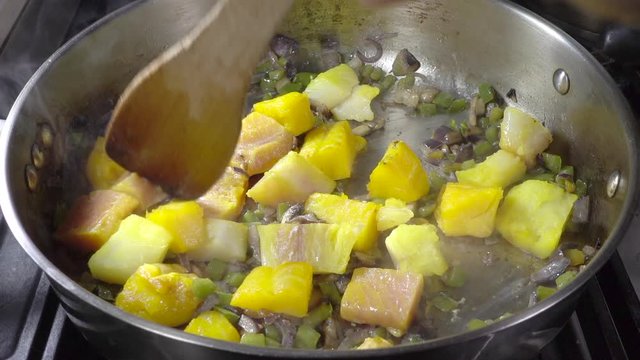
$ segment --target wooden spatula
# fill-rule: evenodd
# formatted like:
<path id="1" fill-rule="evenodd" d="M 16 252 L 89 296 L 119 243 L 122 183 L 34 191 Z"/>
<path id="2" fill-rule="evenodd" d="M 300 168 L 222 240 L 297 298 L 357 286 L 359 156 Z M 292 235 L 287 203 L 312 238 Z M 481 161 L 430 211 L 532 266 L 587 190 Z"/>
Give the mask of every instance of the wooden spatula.
<path id="1" fill-rule="evenodd" d="M 136 75 L 119 99 L 106 132 L 106 149 L 109 156 L 128 170 L 136 172 L 161 186 L 171 195 L 181 198 L 195 198 L 210 188 L 229 163 L 240 132 L 242 107 L 253 70 L 264 53 L 278 23 L 286 13 L 293 0 L 219 0 L 202 22 L 182 40 L 167 50 Z"/>

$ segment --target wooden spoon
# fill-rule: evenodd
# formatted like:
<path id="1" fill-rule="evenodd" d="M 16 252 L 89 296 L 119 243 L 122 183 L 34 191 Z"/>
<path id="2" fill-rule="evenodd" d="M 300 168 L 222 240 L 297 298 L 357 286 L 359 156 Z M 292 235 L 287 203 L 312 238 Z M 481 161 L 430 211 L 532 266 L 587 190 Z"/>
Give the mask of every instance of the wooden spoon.
<path id="1" fill-rule="evenodd" d="M 127 169 L 147 178 L 159 185 L 171 195 L 181 198 L 195 198 L 209 189 L 227 166 L 234 151 L 241 127 L 242 108 L 252 74 L 257 63 L 263 55 L 278 23 L 290 7 L 293 0 L 219 0 L 198 26 L 179 42 L 163 53 L 137 74 L 122 94 L 116 106 L 106 132 L 106 151 L 110 157 Z"/>

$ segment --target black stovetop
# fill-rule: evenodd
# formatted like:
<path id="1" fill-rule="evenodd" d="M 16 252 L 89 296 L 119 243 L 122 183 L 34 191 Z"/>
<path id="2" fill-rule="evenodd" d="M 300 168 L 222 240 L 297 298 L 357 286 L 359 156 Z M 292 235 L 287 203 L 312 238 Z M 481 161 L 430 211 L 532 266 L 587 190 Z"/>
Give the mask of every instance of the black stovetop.
<path id="1" fill-rule="evenodd" d="M 627 235 L 612 258 L 588 284 L 572 317 L 560 333 L 536 358 L 544 360 L 589 359 L 640 359 L 640 242 L 635 238 L 640 236 L 640 211 L 636 211 L 636 217 Z M 102 359 L 69 321 L 44 275 L 23 251 L 9 231 L 4 221 L 0 219 L 0 324 L 0 359 L 87 359 Z M 15 97 L 38 66 L 65 41 L 96 20 L 133 0 L 0 0 L 0 118 L 5 118 Z M 640 70 L 617 62 L 603 54 L 594 46 L 593 37 L 582 42 L 606 67 L 629 99 L 640 98 Z M 11 29 L 7 36 L 3 28 Z"/>

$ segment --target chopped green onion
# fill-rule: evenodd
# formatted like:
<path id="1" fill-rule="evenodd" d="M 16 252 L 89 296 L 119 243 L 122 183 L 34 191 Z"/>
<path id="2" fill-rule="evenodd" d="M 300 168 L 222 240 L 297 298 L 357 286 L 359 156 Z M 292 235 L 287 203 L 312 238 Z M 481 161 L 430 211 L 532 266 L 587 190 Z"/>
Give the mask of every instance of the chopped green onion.
<path id="1" fill-rule="evenodd" d="M 439 92 L 434 98 L 432 102 L 433 103 L 444 109 L 449 109 L 454 101 L 454 97 L 448 93 L 444 92 Z"/>
<path id="2" fill-rule="evenodd" d="M 504 320 L 505 319 L 513 315 L 513 314 L 509 312 L 506 312 L 504 313 L 497 318 L 496 321 Z"/>
<path id="3" fill-rule="evenodd" d="M 559 277 L 555 279 L 555 282 L 558 289 L 561 289 L 568 285 L 570 282 L 574 280 L 577 275 L 577 271 L 567 271 L 559 276 Z"/>
<path id="4" fill-rule="evenodd" d="M 291 206 L 287 203 L 280 203 L 277 205 L 276 218 L 278 222 L 281 222 L 284 214 L 289 208 Z"/>
<path id="5" fill-rule="evenodd" d="M 380 83 L 382 90 L 386 90 L 388 89 L 395 84 L 396 80 L 397 80 L 395 76 L 391 75 L 386 75 L 380 82 Z"/>
<path id="6" fill-rule="evenodd" d="M 369 79 L 374 69 L 374 66 L 369 64 L 365 64 L 362 68 L 361 73 L 363 79 Z"/>
<path id="7" fill-rule="evenodd" d="M 257 216 L 254 211 L 250 210 L 246 210 L 242 217 L 242 221 L 245 223 L 256 223 L 260 222 L 260 220 Z"/>
<path id="8" fill-rule="evenodd" d="M 265 336 L 264 334 L 256 333 L 245 333 L 241 336 L 240 343 L 242 344 L 254 346 L 265 347 L 266 345 L 266 341 Z"/>
<path id="9" fill-rule="evenodd" d="M 464 285 L 466 276 L 464 272 L 458 267 L 454 266 L 447 271 L 441 278 L 444 283 L 448 286 L 453 287 L 460 287 Z"/>
<path id="10" fill-rule="evenodd" d="M 435 192 L 440 190 L 440 188 L 446 184 L 447 180 L 446 178 L 442 176 L 438 173 L 434 171 L 435 172 L 430 172 L 429 177 L 429 179 L 431 191 Z"/>
<path id="11" fill-rule="evenodd" d="M 382 327 L 376 327 L 376 329 L 374 331 L 373 336 L 376 336 L 384 339 L 388 339 L 389 337 L 389 333 L 386 328 Z"/>
<path id="12" fill-rule="evenodd" d="M 281 346 L 281 341 L 279 341 L 272 339 L 268 337 L 266 339 L 266 343 L 267 347 L 277 348 Z"/>
<path id="13" fill-rule="evenodd" d="M 532 177 L 533 180 L 538 180 L 550 182 L 555 182 L 555 175 L 550 173 L 542 173 L 544 174 L 539 174 Z"/>
<path id="14" fill-rule="evenodd" d="M 558 173 L 558 174 L 569 175 L 572 179 L 574 176 L 574 167 L 572 166 L 563 166 L 559 172 Z"/>
<path id="15" fill-rule="evenodd" d="M 268 339 L 276 340 L 279 344 L 282 340 L 282 335 L 279 329 L 274 325 L 267 325 L 265 328 L 265 334 Z"/>
<path id="16" fill-rule="evenodd" d="M 574 193 L 576 189 L 576 186 L 574 182 L 568 179 L 565 179 L 564 182 L 563 186 L 567 192 L 572 193 Z"/>
<path id="17" fill-rule="evenodd" d="M 262 99 L 263 101 L 273 99 L 276 95 L 276 93 L 272 92 L 267 92 L 263 95 Z"/>
<path id="18" fill-rule="evenodd" d="M 299 83 L 296 83 L 290 82 L 280 88 L 278 92 L 280 94 L 286 94 L 292 92 L 301 92 L 303 89 L 303 85 Z"/>
<path id="19" fill-rule="evenodd" d="M 472 158 L 461 163 L 461 168 L 462 170 L 466 170 L 472 168 L 477 164 L 475 162 Z"/>
<path id="20" fill-rule="evenodd" d="M 273 81 L 267 78 L 263 79 L 262 79 L 260 83 L 260 87 L 262 90 L 262 91 L 266 93 L 271 92 L 275 92 L 276 90 L 276 81 Z"/>
<path id="21" fill-rule="evenodd" d="M 303 319 L 303 323 L 314 328 L 319 325 L 324 321 L 332 315 L 333 307 L 329 304 L 321 304 L 312 311 Z"/>
<path id="22" fill-rule="evenodd" d="M 409 74 L 404 77 L 398 80 L 397 83 L 397 87 L 403 89 L 407 89 L 412 88 L 415 84 L 415 75 L 411 74 Z"/>
<path id="23" fill-rule="evenodd" d="M 430 201 L 421 206 L 417 209 L 416 214 L 418 217 L 425 218 L 429 217 L 434 211 L 436 207 L 436 202 L 434 201 Z"/>
<path id="24" fill-rule="evenodd" d="M 273 65 L 271 61 L 269 60 L 265 60 L 256 67 L 255 71 L 258 73 L 262 73 L 267 72 L 273 68 Z"/>
<path id="25" fill-rule="evenodd" d="M 279 80 L 285 77 L 285 71 L 282 69 L 276 69 L 278 70 L 273 70 L 268 72 L 268 78 L 275 81 Z"/>
<path id="26" fill-rule="evenodd" d="M 247 275 L 247 274 L 240 272 L 231 272 L 233 273 L 229 273 L 225 276 L 224 281 L 230 285 L 237 288 L 241 285 Z"/>
<path id="27" fill-rule="evenodd" d="M 457 304 L 459 303 L 447 295 L 443 293 L 441 293 L 432 299 L 431 301 L 434 306 L 441 311 L 445 312 L 449 312 L 457 308 L 459 304 Z"/>
<path id="28" fill-rule="evenodd" d="M 586 256 L 585 256 L 584 252 L 578 249 L 569 249 L 565 251 L 566 256 L 568 257 L 571 263 L 569 264 L 572 266 L 577 266 L 581 265 L 585 263 Z"/>
<path id="29" fill-rule="evenodd" d="M 491 125 L 489 119 L 486 117 L 482 117 L 478 119 L 478 123 L 481 128 L 485 128 L 485 129 Z"/>
<path id="30" fill-rule="evenodd" d="M 208 278 L 198 278 L 193 280 L 192 285 L 192 289 L 195 296 L 200 299 L 203 299 L 210 295 L 214 293 L 216 289 L 216 285 Z"/>
<path id="31" fill-rule="evenodd" d="M 467 330 L 472 331 L 472 330 L 476 330 L 487 326 L 488 325 L 485 321 L 475 318 L 473 319 L 471 319 L 467 324 Z"/>
<path id="32" fill-rule="evenodd" d="M 549 170 L 555 174 L 559 173 L 562 168 L 562 161 L 561 156 L 544 152 L 541 154 L 544 166 Z"/>
<path id="33" fill-rule="evenodd" d="M 371 80 L 375 81 L 379 81 L 380 80 L 386 75 L 385 72 L 385 71 L 378 67 L 374 67 L 374 68 L 370 74 L 369 76 Z"/>
<path id="34" fill-rule="evenodd" d="M 224 306 L 229 306 L 230 304 L 230 302 L 233 296 L 234 295 L 230 293 L 220 292 L 216 291 L 215 293 L 218 297 L 219 301 L 219 305 Z"/>
<path id="35" fill-rule="evenodd" d="M 493 108 L 492 109 L 489 114 L 489 118 L 488 119 L 491 124 L 495 124 L 495 125 L 499 124 L 504 115 L 504 109 L 501 108 L 497 106 Z"/>
<path id="36" fill-rule="evenodd" d="M 421 103 L 416 108 L 419 114 L 422 116 L 428 117 L 437 114 L 437 106 L 436 104 L 428 103 Z"/>
<path id="37" fill-rule="evenodd" d="M 277 61 L 277 62 L 280 66 L 285 67 L 288 61 L 285 57 L 279 57 Z"/>
<path id="38" fill-rule="evenodd" d="M 427 155 L 428 160 L 437 161 L 435 162 L 443 160 L 445 156 L 445 154 L 443 151 L 439 150 L 434 150 L 430 152 Z"/>
<path id="39" fill-rule="evenodd" d="M 476 160 L 477 159 L 483 158 L 491 154 L 494 150 L 494 148 L 492 144 L 485 140 L 481 140 L 474 144 L 473 148 Z"/>
<path id="40" fill-rule="evenodd" d="M 580 196 L 581 197 L 586 195 L 587 193 L 588 187 L 586 182 L 580 179 L 577 179 L 575 183 L 576 187 L 575 191 L 576 195 Z"/>
<path id="41" fill-rule="evenodd" d="M 462 164 L 453 162 L 451 163 L 445 163 L 443 167 L 443 171 L 447 174 L 450 174 L 455 172 L 461 170 L 461 165 Z"/>
<path id="42" fill-rule="evenodd" d="M 318 284 L 318 285 L 322 294 L 326 297 L 335 305 L 340 305 L 342 297 L 335 283 L 331 282 L 322 282 Z"/>
<path id="43" fill-rule="evenodd" d="M 317 343 L 321 336 L 314 328 L 308 325 L 302 324 L 298 329 L 295 336 L 294 345 L 295 348 L 310 349 L 316 349 Z"/>
<path id="44" fill-rule="evenodd" d="M 215 310 L 221 313 L 227 320 L 233 324 L 237 324 L 241 316 L 237 314 L 232 311 L 229 310 L 219 306 L 215 306 Z"/>
<path id="45" fill-rule="evenodd" d="M 304 87 L 308 86 L 309 83 L 316 77 L 316 73 L 305 72 L 301 72 L 296 74 L 293 80 L 294 84 L 295 83 L 301 84 Z"/>
<path id="46" fill-rule="evenodd" d="M 452 101 L 451 104 L 448 109 L 449 113 L 457 113 L 462 111 L 466 109 L 468 105 L 467 101 L 464 99 L 460 98 Z M 435 103 L 435 98 L 434 101 Z"/>
<path id="47" fill-rule="evenodd" d="M 549 297 L 555 293 L 557 289 L 553 288 L 544 286 L 538 286 L 536 289 L 536 295 L 538 300 L 541 301 Z"/>
<path id="48" fill-rule="evenodd" d="M 497 126 L 493 125 L 490 125 L 485 131 L 485 137 L 488 142 L 493 143 L 491 144 L 496 143 L 499 139 L 500 130 L 499 130 Z"/>
<path id="49" fill-rule="evenodd" d="M 216 259 L 212 259 L 207 265 L 207 275 L 210 279 L 214 281 L 218 281 L 222 280 L 227 270 L 227 263 Z"/>
<path id="50" fill-rule="evenodd" d="M 479 97 L 487 104 L 491 102 L 495 99 L 495 91 L 491 85 L 486 83 L 482 83 L 484 84 L 480 84 L 478 92 Z"/>

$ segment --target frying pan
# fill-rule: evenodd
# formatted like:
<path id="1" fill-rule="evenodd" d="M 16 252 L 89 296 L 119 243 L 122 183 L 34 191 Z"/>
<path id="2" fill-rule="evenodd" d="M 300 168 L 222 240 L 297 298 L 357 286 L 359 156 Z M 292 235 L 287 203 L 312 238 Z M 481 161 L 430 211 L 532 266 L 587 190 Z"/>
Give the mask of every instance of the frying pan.
<path id="1" fill-rule="evenodd" d="M 92 141 L 100 134 L 117 97 L 136 72 L 169 45 L 188 32 L 209 9 L 215 0 L 150 0 L 137 2 L 104 18 L 68 42 L 38 70 L 17 99 L 4 126 L 0 141 L 0 204 L 9 227 L 26 252 L 44 270 L 73 323 L 101 354 L 110 358 L 252 358 L 349 358 L 434 356 L 456 359 L 530 358 L 560 331 L 570 315 L 585 283 L 607 261 L 623 235 L 636 206 L 638 173 L 638 131 L 628 105 L 605 70 L 573 39 L 537 16 L 509 2 L 488 0 L 448 0 L 416 1 L 375 10 L 362 8 L 357 1 L 298 1 L 279 31 L 311 47 L 328 34 L 346 48 L 356 48 L 363 37 L 386 34 L 381 64 L 387 71 L 397 51 L 407 47 L 423 64 L 419 72 L 445 90 L 469 96 L 480 82 L 489 82 L 503 95 L 512 88 L 517 90 L 517 103 L 509 102 L 541 119 L 554 135 L 553 152 L 558 152 L 590 182 L 591 208 L 589 223 L 580 240 L 600 250 L 572 283 L 543 301 L 508 318 L 472 332 L 455 332 L 418 344 L 375 350 L 351 351 L 310 351 L 251 347 L 194 336 L 129 315 L 82 288 L 70 275 L 78 268 L 52 241 L 52 229 L 59 204 L 88 190 L 82 169 Z M 428 122 L 389 120 L 385 129 L 371 135 L 368 153 L 357 164 L 363 170 L 380 157 L 389 140 L 400 137 L 416 149 L 430 134 L 432 128 L 449 119 L 437 119 Z M 488 280 L 497 289 L 506 286 L 504 278 L 494 277 Z M 499 297 L 509 297 L 512 292 L 502 292 Z"/>

